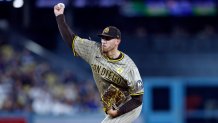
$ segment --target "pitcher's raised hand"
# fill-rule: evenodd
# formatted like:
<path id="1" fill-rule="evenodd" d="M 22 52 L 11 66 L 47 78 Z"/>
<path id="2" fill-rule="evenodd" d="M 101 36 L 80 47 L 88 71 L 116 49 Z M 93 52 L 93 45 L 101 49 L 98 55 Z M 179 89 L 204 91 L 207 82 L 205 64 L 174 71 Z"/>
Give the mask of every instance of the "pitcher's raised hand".
<path id="1" fill-rule="evenodd" d="M 59 3 L 55 5 L 54 8 L 54 12 L 55 16 L 57 16 L 64 13 L 65 5 L 63 3 Z"/>

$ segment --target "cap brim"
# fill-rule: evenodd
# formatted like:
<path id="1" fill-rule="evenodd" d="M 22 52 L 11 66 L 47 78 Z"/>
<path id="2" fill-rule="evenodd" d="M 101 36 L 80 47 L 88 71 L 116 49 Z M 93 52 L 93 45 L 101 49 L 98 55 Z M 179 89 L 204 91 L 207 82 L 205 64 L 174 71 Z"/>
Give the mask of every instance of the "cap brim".
<path id="1" fill-rule="evenodd" d="M 102 37 L 100 38 L 105 37 L 114 38 L 114 37 L 109 35 L 103 34 L 98 34 L 98 37 Z"/>

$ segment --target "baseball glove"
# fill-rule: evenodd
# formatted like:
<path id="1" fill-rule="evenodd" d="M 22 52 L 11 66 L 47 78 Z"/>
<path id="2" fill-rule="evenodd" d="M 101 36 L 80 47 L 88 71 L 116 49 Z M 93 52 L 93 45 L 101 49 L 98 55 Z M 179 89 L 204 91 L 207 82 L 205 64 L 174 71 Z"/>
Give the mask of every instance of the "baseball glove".
<path id="1" fill-rule="evenodd" d="M 104 110 L 106 111 L 112 108 L 112 107 L 116 108 L 118 106 L 127 99 L 126 98 L 126 97 L 123 92 L 118 89 L 118 88 L 111 84 L 101 97 L 102 99 L 102 101 L 104 106 Z"/>

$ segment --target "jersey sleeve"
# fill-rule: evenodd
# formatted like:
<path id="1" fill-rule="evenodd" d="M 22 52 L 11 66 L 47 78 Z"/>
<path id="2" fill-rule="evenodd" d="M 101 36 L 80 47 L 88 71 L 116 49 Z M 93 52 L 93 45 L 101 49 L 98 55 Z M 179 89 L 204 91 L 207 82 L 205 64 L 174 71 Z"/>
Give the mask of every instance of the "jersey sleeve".
<path id="1" fill-rule="evenodd" d="M 72 48 L 74 55 L 75 56 L 79 56 L 87 62 L 90 63 L 90 61 L 94 52 L 95 52 L 97 45 L 97 43 L 93 41 L 91 41 L 87 39 L 80 38 L 79 36 L 75 36 L 75 38 L 73 40 L 72 44 Z"/>
<path id="2" fill-rule="evenodd" d="M 138 70 L 136 66 L 134 66 L 129 72 L 129 79 L 128 84 L 129 88 L 129 92 L 131 96 L 141 95 L 144 94 L 144 88 L 142 80 Z"/>

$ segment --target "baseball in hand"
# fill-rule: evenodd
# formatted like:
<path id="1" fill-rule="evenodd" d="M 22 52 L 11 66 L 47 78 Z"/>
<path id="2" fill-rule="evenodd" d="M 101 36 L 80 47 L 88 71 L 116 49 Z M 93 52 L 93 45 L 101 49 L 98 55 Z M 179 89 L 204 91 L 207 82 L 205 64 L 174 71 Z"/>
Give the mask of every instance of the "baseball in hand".
<path id="1" fill-rule="evenodd" d="M 58 3 L 58 7 L 61 8 L 65 8 L 65 4 L 63 3 Z"/>

